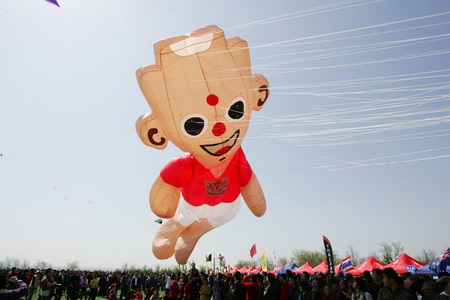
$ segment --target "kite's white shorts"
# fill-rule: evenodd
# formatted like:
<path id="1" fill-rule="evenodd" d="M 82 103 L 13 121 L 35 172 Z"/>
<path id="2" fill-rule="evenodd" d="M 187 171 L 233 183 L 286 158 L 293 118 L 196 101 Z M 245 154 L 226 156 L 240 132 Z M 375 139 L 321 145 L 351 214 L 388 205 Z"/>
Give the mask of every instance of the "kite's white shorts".
<path id="1" fill-rule="evenodd" d="M 241 195 L 238 196 L 236 200 L 230 203 L 221 203 L 217 205 L 213 206 L 205 205 L 198 206 L 194 206 L 186 202 L 186 201 L 181 194 L 176 213 L 174 217 L 182 226 L 187 226 L 199 219 L 203 218 L 207 219 L 213 228 L 218 227 L 228 222 L 235 217 L 239 210 L 241 205 L 242 199 Z"/>

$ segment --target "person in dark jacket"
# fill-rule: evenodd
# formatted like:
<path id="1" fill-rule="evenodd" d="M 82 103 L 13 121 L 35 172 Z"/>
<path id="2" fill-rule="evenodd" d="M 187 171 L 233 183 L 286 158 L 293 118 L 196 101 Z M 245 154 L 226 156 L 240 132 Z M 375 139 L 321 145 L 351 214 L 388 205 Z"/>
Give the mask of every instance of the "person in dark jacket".
<path id="1" fill-rule="evenodd" d="M 264 292 L 263 296 L 263 300 L 276 300 L 276 279 L 274 274 L 269 273 L 268 275 L 267 273 L 267 278 L 268 284 L 265 289 Z"/>
<path id="2" fill-rule="evenodd" d="M 232 300 L 246 300 L 246 297 L 247 291 L 244 285 L 242 285 L 241 280 L 241 274 L 240 272 L 236 272 L 234 275 L 234 287 L 232 296 Z"/>

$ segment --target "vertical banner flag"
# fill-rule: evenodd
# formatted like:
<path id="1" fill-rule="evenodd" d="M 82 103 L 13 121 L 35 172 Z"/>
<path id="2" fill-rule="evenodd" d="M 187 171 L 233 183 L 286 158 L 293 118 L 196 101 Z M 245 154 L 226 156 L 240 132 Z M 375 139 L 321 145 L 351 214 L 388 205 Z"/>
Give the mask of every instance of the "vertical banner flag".
<path id="1" fill-rule="evenodd" d="M 331 275 L 335 275 L 334 266 L 332 249 L 331 244 L 327 237 L 323 236 L 323 240 L 325 249 L 328 267 L 329 273 Z"/>
<path id="2" fill-rule="evenodd" d="M 219 260 L 219 264 L 220 272 L 225 273 L 225 259 L 223 255 L 219 254 L 218 258 Z"/>
<path id="3" fill-rule="evenodd" d="M 251 247 L 250 252 L 250 256 L 253 257 L 257 252 L 256 248 L 256 244 L 255 244 Z"/>
<path id="4" fill-rule="evenodd" d="M 261 258 L 261 263 L 262 271 L 267 271 L 267 260 L 266 253 L 264 250 Z"/>

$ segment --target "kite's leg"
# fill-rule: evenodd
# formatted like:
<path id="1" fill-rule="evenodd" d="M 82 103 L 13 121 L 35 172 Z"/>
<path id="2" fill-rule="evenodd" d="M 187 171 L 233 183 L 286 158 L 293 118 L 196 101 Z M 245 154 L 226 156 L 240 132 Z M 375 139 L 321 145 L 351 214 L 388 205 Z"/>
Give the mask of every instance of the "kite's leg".
<path id="1" fill-rule="evenodd" d="M 155 235 L 153 240 L 152 247 L 153 252 L 156 258 L 161 259 L 166 259 L 172 256 L 175 252 L 175 247 L 177 239 L 186 227 L 180 224 L 175 218 L 171 218 L 162 223 Z"/>
<path id="2" fill-rule="evenodd" d="M 187 227 L 181 234 L 177 241 L 176 248 L 175 256 L 177 263 L 182 264 L 186 264 L 192 252 L 200 237 L 209 231 L 213 228 L 209 222 L 203 218 L 194 222 Z"/>

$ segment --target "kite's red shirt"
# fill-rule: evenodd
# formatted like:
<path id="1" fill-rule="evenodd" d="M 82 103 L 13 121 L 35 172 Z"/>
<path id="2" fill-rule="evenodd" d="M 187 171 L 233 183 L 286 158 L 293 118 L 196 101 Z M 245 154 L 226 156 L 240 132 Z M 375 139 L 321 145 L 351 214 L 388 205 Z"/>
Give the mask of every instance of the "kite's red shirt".
<path id="1" fill-rule="evenodd" d="M 240 193 L 240 187 L 247 185 L 251 178 L 252 174 L 252 170 L 241 148 L 240 147 L 229 164 L 227 168 L 219 178 L 214 177 L 212 173 L 199 162 L 189 153 L 172 159 L 162 170 L 160 174 L 161 178 L 167 183 L 178 188 L 182 188 L 182 194 L 185 200 L 190 204 L 194 206 L 200 206 L 206 204 L 212 206 L 222 203 L 230 203 L 236 200 Z"/>

